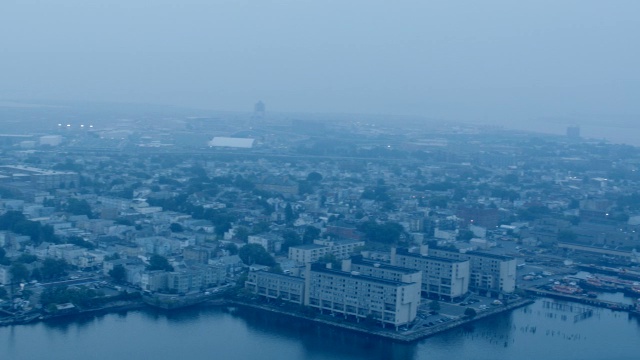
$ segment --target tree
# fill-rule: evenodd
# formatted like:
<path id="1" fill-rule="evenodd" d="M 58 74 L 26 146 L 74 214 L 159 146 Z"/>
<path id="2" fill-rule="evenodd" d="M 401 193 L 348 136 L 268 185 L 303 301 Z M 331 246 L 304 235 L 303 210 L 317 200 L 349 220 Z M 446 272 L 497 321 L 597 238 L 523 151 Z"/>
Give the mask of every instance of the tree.
<path id="1" fill-rule="evenodd" d="M 578 209 L 580 205 L 580 201 L 577 199 L 571 199 L 570 203 L 568 204 L 568 208 L 571 209 Z"/>
<path id="2" fill-rule="evenodd" d="M 310 172 L 307 177 L 307 181 L 312 182 L 318 182 L 322 181 L 323 177 L 320 173 L 313 171 L 314 172 Z"/>
<path id="3" fill-rule="evenodd" d="M 184 229 L 181 224 L 177 223 L 171 223 L 169 229 L 170 227 L 170 231 L 176 233 L 183 232 L 184 230 Z"/>
<path id="4" fill-rule="evenodd" d="M 29 300 L 32 295 L 33 295 L 33 291 L 32 291 L 28 289 L 24 289 L 23 291 L 22 289 L 22 298 L 26 300 Z"/>
<path id="5" fill-rule="evenodd" d="M 13 283 L 16 283 L 24 281 L 28 279 L 29 275 L 29 271 L 24 264 L 17 262 L 19 263 L 14 263 L 9 269 Z"/>
<path id="6" fill-rule="evenodd" d="M 270 227 L 270 224 L 267 222 L 262 221 L 264 222 L 259 222 L 255 224 L 254 225 L 252 228 L 252 234 L 258 234 L 263 233 L 269 231 Z"/>
<path id="7" fill-rule="evenodd" d="M 94 217 L 93 216 L 92 209 L 88 202 L 84 199 L 80 200 L 74 198 L 70 198 L 67 202 L 66 211 L 72 214 L 77 215 L 85 215 L 90 218 Z"/>
<path id="8" fill-rule="evenodd" d="M 312 194 L 314 190 L 314 187 L 312 182 L 305 180 L 302 180 L 298 181 L 298 195 Z"/>
<path id="9" fill-rule="evenodd" d="M 238 255 L 242 260 L 245 264 L 249 265 L 256 264 L 268 266 L 274 266 L 276 263 L 275 259 L 270 255 L 262 245 L 256 244 L 247 244 L 238 250 Z"/>
<path id="10" fill-rule="evenodd" d="M 221 236 L 230 229 L 232 228 L 232 222 L 236 221 L 236 217 L 231 214 L 227 213 L 217 212 L 206 212 L 204 217 L 211 220 L 215 227 L 215 233 Z"/>
<path id="11" fill-rule="evenodd" d="M 236 228 L 235 234 L 235 238 L 241 241 L 246 243 L 248 241 L 249 231 L 246 227 L 242 226 L 240 226 Z"/>
<path id="12" fill-rule="evenodd" d="M 16 261 L 25 264 L 30 264 L 36 261 L 37 261 L 37 257 L 33 255 L 24 253 L 18 257 Z"/>
<path id="13" fill-rule="evenodd" d="M 21 212 L 13 211 L 9 211 L 0 216 L 0 230 L 9 230 L 16 233 L 29 236 L 34 244 L 37 245 L 44 241 L 58 243 L 58 240 L 54 233 L 52 226 L 48 225 L 42 226 L 39 222 L 27 220 L 25 216 Z"/>
<path id="14" fill-rule="evenodd" d="M 175 269 L 171 265 L 166 257 L 159 255 L 155 254 L 150 257 L 149 264 L 146 269 L 151 271 L 156 270 L 172 271 Z"/>
<path id="15" fill-rule="evenodd" d="M 15 211 L 8 211 L 0 217 L 0 230 L 13 230 L 13 227 L 18 223 L 27 219 L 21 212 Z"/>
<path id="16" fill-rule="evenodd" d="M 463 229 L 464 230 L 460 230 L 456 238 L 457 240 L 462 241 L 468 241 L 474 238 L 474 234 L 471 230 Z"/>
<path id="17" fill-rule="evenodd" d="M 42 279 L 42 274 L 40 269 L 38 268 L 34 268 L 31 273 L 30 278 L 33 280 L 41 281 Z"/>
<path id="18" fill-rule="evenodd" d="M 0 299 L 6 299 L 8 294 L 7 290 L 4 287 L 0 287 Z"/>
<path id="19" fill-rule="evenodd" d="M 293 230 L 289 229 L 286 229 L 282 234 L 283 241 L 282 250 L 284 253 L 288 252 L 289 247 L 294 246 L 300 245 L 302 242 L 298 233 Z"/>
<path id="20" fill-rule="evenodd" d="M 76 236 L 72 236 L 67 239 L 68 243 L 72 244 L 91 250 L 95 248 L 95 245 L 92 243 L 83 239 L 83 238 Z"/>
<path id="21" fill-rule="evenodd" d="M 376 222 L 371 220 L 358 225 L 358 230 L 363 232 L 368 240 L 375 242 L 387 244 L 393 244 L 398 242 L 402 233 L 405 231 L 401 224 L 394 222 L 387 222 L 383 224 L 379 224 Z"/>
<path id="22" fill-rule="evenodd" d="M 527 208 L 521 209 L 519 210 L 518 214 L 521 220 L 530 221 L 541 218 L 550 214 L 551 210 L 547 207 L 543 205 L 535 205 Z"/>
<path id="23" fill-rule="evenodd" d="M 466 308 L 464 312 L 464 315 L 467 317 L 472 318 L 476 316 L 477 314 L 476 310 L 472 308 Z"/>
<path id="24" fill-rule="evenodd" d="M 380 202 L 385 202 L 391 200 L 390 196 L 387 193 L 387 187 L 385 186 L 378 186 L 374 188 L 368 188 L 362 193 L 361 198 L 370 200 L 374 200 Z"/>
<path id="25" fill-rule="evenodd" d="M 440 311 L 441 307 L 441 306 L 438 300 L 434 300 L 430 302 L 429 307 L 430 310 L 436 312 L 436 313 Z"/>
<path id="26" fill-rule="evenodd" d="M 577 236 L 577 234 L 570 230 L 565 229 L 558 231 L 558 235 L 557 237 L 558 241 L 563 242 L 572 242 L 576 240 Z"/>
<path id="27" fill-rule="evenodd" d="M 126 270 L 124 266 L 120 264 L 117 265 L 116 265 L 108 272 L 109 276 L 111 276 L 114 281 L 118 283 L 123 283 L 126 279 Z"/>
<path id="28" fill-rule="evenodd" d="M 428 203 L 431 208 L 443 208 L 441 209 L 447 208 L 448 204 L 448 199 L 445 197 L 437 197 L 430 199 Z"/>
<path id="29" fill-rule="evenodd" d="M 223 248 L 223 249 L 228 251 L 230 255 L 234 255 L 238 254 L 238 248 L 236 244 L 232 243 L 227 243 Z"/>
<path id="30" fill-rule="evenodd" d="M 200 179 L 202 179 L 207 180 L 208 178 L 206 170 L 201 166 L 199 165 L 194 165 L 189 169 L 192 173 L 195 176 Z"/>
<path id="31" fill-rule="evenodd" d="M 332 267 L 332 269 L 335 269 L 340 270 L 342 265 L 340 260 L 338 260 L 332 253 L 328 253 L 318 259 L 318 262 L 325 263 L 330 263 Z"/>
<path id="32" fill-rule="evenodd" d="M 43 264 L 40 270 L 41 275 L 43 279 L 54 279 L 63 276 L 68 266 L 67 262 L 65 260 L 61 259 L 46 258 L 43 262 Z"/>
<path id="33" fill-rule="evenodd" d="M 292 223 L 296 218 L 296 216 L 294 212 L 290 203 L 287 203 L 284 213 L 285 213 L 285 221 L 288 223 Z"/>
<path id="34" fill-rule="evenodd" d="M 121 258 L 119 254 L 118 253 L 114 253 L 110 255 L 106 255 L 104 258 L 105 261 L 116 260 Z"/>

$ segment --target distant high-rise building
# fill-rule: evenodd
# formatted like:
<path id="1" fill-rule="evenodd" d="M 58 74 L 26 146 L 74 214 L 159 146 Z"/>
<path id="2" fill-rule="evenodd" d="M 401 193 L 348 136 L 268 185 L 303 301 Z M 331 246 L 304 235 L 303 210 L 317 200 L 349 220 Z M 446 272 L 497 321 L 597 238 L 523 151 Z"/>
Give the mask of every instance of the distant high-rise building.
<path id="1" fill-rule="evenodd" d="M 264 117 L 266 109 L 266 108 L 265 104 L 261 101 L 258 101 L 254 106 L 254 117 L 259 118 L 260 118 Z"/>
<path id="2" fill-rule="evenodd" d="M 580 138 L 580 127 L 578 126 L 568 126 L 566 132 L 567 137 L 572 138 Z"/>

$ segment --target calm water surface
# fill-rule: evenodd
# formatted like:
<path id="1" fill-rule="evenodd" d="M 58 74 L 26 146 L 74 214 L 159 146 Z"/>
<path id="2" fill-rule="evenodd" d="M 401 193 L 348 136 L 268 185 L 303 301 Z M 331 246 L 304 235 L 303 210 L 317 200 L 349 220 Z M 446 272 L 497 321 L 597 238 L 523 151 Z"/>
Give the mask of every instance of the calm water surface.
<path id="1" fill-rule="evenodd" d="M 469 327 L 458 329 L 409 345 L 395 343 L 340 330 L 321 327 L 287 318 L 250 310 L 241 310 L 233 313 L 219 309 L 190 309 L 168 314 L 152 311 L 139 311 L 0 328 L 0 360 L 68 359 L 235 359 L 408 359 L 412 360 L 461 359 L 640 359 L 640 321 L 625 314 L 597 308 L 591 317 L 573 322 L 583 308 L 574 304 L 572 309 L 558 309 L 548 300 L 540 300 L 531 306 L 476 323 Z"/>

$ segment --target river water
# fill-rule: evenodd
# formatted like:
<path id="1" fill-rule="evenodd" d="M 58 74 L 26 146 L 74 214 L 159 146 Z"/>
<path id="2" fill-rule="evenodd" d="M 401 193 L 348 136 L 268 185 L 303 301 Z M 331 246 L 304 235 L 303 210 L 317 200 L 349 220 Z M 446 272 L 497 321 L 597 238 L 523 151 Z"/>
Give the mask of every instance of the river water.
<path id="1" fill-rule="evenodd" d="M 381 359 L 433 360 L 442 359 L 581 359 L 640 359 L 640 321 L 624 313 L 572 304 L 565 307 L 551 300 L 542 299 L 529 306 L 432 337 L 414 344 L 399 344 L 338 329 L 329 328 L 280 316 L 248 309 L 227 310 L 219 308 L 191 308 L 168 314 L 154 310 L 133 311 L 0 328 L 0 360 L 70 359 L 151 359 L 155 360 L 174 359 L 360 359 L 364 360 Z M 586 309 L 593 309 L 593 315 L 584 319 L 575 319 Z"/>

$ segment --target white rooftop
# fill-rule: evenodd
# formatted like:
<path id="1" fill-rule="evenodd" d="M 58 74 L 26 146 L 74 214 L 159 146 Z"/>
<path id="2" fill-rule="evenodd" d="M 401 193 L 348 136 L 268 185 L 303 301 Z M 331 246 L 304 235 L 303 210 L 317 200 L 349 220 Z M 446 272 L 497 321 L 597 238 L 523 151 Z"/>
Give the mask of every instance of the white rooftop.
<path id="1" fill-rule="evenodd" d="M 250 138 L 243 138 L 221 137 L 215 137 L 210 141 L 209 141 L 208 145 L 214 147 L 226 147 L 247 148 L 251 148 L 255 140 Z"/>

